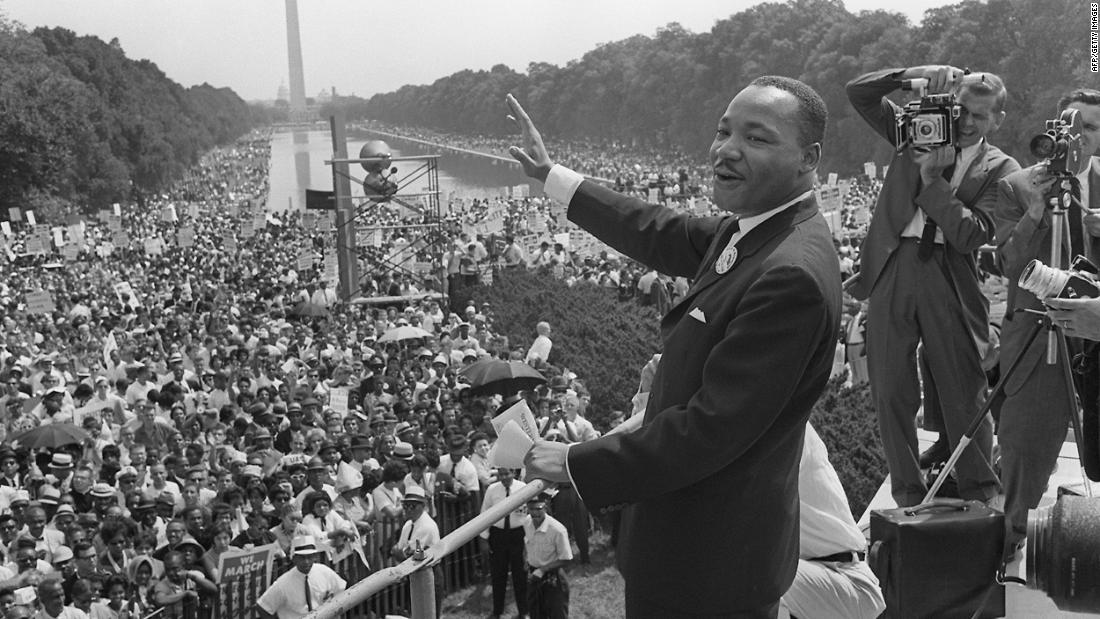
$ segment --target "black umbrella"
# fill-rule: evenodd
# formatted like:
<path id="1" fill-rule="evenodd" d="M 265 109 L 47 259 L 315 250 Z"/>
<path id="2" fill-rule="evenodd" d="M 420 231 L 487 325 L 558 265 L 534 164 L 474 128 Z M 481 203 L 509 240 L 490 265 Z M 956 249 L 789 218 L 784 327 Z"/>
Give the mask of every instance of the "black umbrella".
<path id="1" fill-rule="evenodd" d="M 475 395 L 486 395 L 496 393 L 507 396 L 514 394 L 521 390 L 530 390 L 546 382 L 545 377 L 535 369 L 521 361 L 494 359 L 476 361 L 458 372 L 467 379 L 471 387 L 471 393 Z"/>
<path id="2" fill-rule="evenodd" d="M 17 444 L 21 448 L 33 449 L 38 448 L 55 448 L 72 444 L 82 444 L 91 437 L 87 432 L 71 423 L 54 423 L 33 428 L 14 436 L 9 437 L 6 442 Z"/>

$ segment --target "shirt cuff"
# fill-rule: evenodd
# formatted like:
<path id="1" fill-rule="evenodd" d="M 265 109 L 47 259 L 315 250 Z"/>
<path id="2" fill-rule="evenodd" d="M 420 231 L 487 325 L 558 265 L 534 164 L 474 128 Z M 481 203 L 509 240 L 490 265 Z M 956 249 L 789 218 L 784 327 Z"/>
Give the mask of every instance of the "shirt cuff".
<path id="1" fill-rule="evenodd" d="M 552 199 L 565 205 L 569 204 L 579 186 L 584 179 L 583 175 L 556 163 L 551 169 L 544 184 L 544 192 Z"/>

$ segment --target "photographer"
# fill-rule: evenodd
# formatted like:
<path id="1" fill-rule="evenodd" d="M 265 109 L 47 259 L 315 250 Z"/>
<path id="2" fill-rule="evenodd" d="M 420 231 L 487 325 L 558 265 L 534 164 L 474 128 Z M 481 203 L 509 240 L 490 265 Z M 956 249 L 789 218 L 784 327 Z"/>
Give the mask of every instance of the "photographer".
<path id="1" fill-rule="evenodd" d="M 901 149 L 889 166 L 862 251 L 860 272 L 847 284 L 857 300 L 869 299 L 867 326 L 867 354 L 870 380 L 891 478 L 893 496 L 899 507 L 918 504 L 927 491 L 918 462 L 915 417 L 922 401 L 916 361 L 916 347 L 923 341 L 925 360 L 936 388 L 948 444 L 954 446 L 977 411 L 987 382 L 980 363 L 988 336 L 988 302 L 980 290 L 974 252 L 993 237 L 992 209 L 996 199 L 996 182 L 1020 168 L 1016 162 L 984 139 L 1003 122 L 1006 93 L 1001 79 L 987 72 L 964 77 L 964 71 L 950 66 L 921 66 L 902 70 L 890 69 L 866 74 L 846 86 L 850 102 L 872 128 L 897 147 L 896 118 L 904 110 L 886 98 L 910 79 L 927 79 L 927 93 L 953 93 L 961 109 L 953 144 L 932 148 L 909 146 Z M 991 423 L 987 420 L 974 436 L 975 447 L 964 451 L 957 468 L 960 495 L 967 499 L 988 500 L 997 494 L 997 480 L 987 463 L 992 441 Z"/>
<path id="2" fill-rule="evenodd" d="M 998 255 L 1009 283 L 1006 314 L 1002 330 L 1002 372 L 1020 355 L 1024 355 L 1005 387 L 998 434 L 1001 451 L 1001 474 L 1005 486 L 1006 558 L 1010 558 L 1026 535 L 1028 510 L 1038 505 L 1055 465 L 1076 402 L 1072 393 L 1067 393 L 1062 365 L 1045 363 L 1047 338 L 1039 335 L 1025 351 L 1028 337 L 1042 318 L 1022 310 L 1045 310 L 1044 303 L 1018 285 L 1020 274 L 1033 258 L 1047 263 L 1051 257 L 1051 213 L 1048 199 L 1059 178 L 1052 174 L 1046 161 L 1019 171 L 1001 181 L 995 213 Z M 1079 204 L 1072 204 L 1063 218 L 1066 229 L 1063 235 L 1062 263 L 1053 267 L 1066 268 L 1074 257 L 1081 254 L 1094 262 L 1100 259 L 1100 166 L 1095 159 L 1082 174 L 1068 179 Z M 1082 117 L 1081 155 L 1086 159 L 1095 155 L 1100 143 L 1100 91 L 1083 89 L 1066 94 L 1059 102 L 1059 112 L 1074 107 Z M 1077 336 L 1100 336 L 1094 301 L 1077 302 L 1051 315 L 1066 335 L 1070 358 L 1083 347 Z M 1057 298 L 1046 302 L 1055 307 L 1063 307 Z"/>

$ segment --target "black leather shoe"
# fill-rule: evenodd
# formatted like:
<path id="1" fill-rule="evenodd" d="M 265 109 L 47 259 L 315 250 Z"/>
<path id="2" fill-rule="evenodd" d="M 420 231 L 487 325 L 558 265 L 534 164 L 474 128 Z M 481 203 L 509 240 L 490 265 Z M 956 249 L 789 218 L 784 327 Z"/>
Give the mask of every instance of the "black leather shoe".
<path id="1" fill-rule="evenodd" d="M 919 455 L 919 465 L 921 469 L 927 469 L 937 464 L 945 463 L 949 458 L 951 454 L 950 448 L 946 436 L 941 433 L 935 442 L 926 450 Z"/>

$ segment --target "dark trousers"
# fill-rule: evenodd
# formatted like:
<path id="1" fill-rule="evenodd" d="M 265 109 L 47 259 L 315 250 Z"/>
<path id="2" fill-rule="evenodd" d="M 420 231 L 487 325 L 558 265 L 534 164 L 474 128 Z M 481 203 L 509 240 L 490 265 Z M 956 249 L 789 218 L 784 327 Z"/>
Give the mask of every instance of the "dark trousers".
<path id="1" fill-rule="evenodd" d="M 569 588 L 563 572 L 559 568 L 545 573 L 542 577 L 537 579 L 532 576 L 528 587 L 528 605 L 531 619 L 568 619 Z"/>
<path id="2" fill-rule="evenodd" d="M 509 572 L 511 572 L 514 594 L 519 614 L 527 614 L 527 582 L 526 565 L 524 559 L 524 528 L 518 527 L 506 530 L 490 526 L 489 533 L 490 565 L 494 615 L 503 615 Z"/>
<path id="3" fill-rule="evenodd" d="M 918 242 L 911 239 L 903 239 L 880 275 L 871 294 L 868 311 L 866 347 L 870 382 L 892 486 L 892 494 L 898 506 L 910 506 L 921 502 L 927 489 L 920 469 L 915 417 L 921 402 L 921 388 L 918 380 L 916 350 L 919 343 L 923 343 L 924 359 L 932 381 L 950 446 L 954 447 L 979 409 L 984 398 L 986 381 L 979 353 L 964 319 L 965 312 L 956 299 L 953 282 L 947 281 L 944 274 L 947 269 L 945 250 L 939 245 L 929 260 L 923 262 L 917 258 Z M 988 463 L 992 442 L 992 423 L 987 417 L 974 436 L 973 444 L 963 452 L 957 466 L 960 497 L 967 499 L 985 500 L 997 494 L 997 479 Z"/>
<path id="4" fill-rule="evenodd" d="M 553 498 L 551 504 L 553 514 L 566 528 L 570 536 L 575 539 L 578 549 L 578 558 L 581 563 L 589 563 L 589 514 L 574 487 L 568 484 L 563 484 L 558 487 L 559 491 Z"/>

